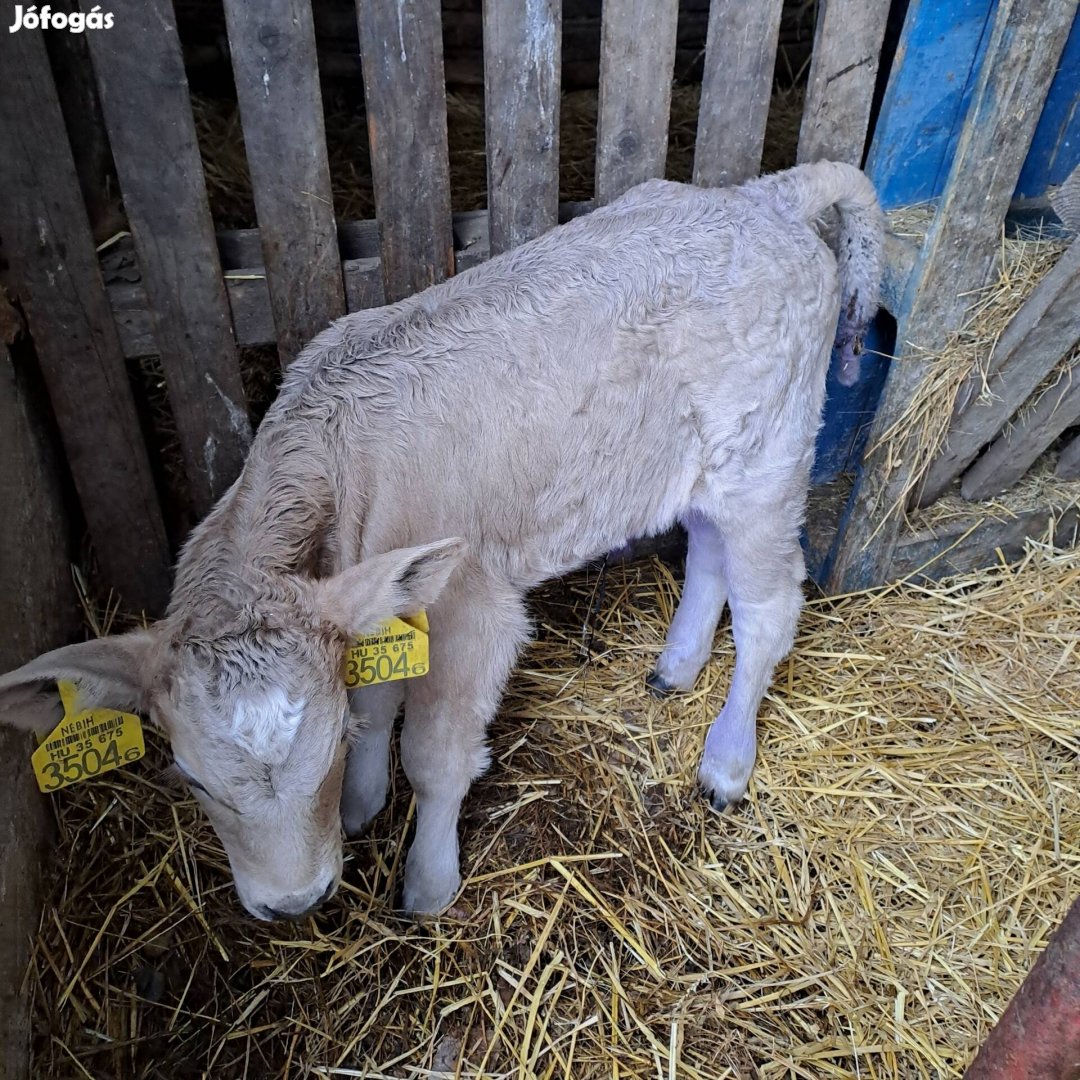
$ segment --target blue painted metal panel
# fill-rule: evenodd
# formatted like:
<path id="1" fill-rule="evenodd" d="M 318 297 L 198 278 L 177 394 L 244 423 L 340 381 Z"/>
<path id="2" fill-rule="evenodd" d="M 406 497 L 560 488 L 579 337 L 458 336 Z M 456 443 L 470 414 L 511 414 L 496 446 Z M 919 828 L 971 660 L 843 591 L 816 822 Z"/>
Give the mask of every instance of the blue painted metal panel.
<path id="1" fill-rule="evenodd" d="M 886 209 L 922 202 L 940 195 L 945 183 L 993 23 L 998 0 L 911 0 L 866 165 Z"/>
<path id="2" fill-rule="evenodd" d="M 1043 194 L 1048 186 L 1061 184 L 1080 160 L 1080 14 L 1075 20 L 1033 139 L 1031 148 L 1017 184 L 1016 197 L 1034 197 Z"/>

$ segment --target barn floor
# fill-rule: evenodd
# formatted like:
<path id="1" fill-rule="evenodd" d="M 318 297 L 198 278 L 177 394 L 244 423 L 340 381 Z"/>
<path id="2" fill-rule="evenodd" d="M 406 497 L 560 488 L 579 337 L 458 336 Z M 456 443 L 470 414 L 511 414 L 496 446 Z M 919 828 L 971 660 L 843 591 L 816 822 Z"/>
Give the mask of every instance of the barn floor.
<path id="1" fill-rule="evenodd" d="M 369 839 L 349 847 L 345 886 L 326 912 L 297 926 L 247 922 L 234 900 L 218 845 L 188 799 L 163 789 L 160 747 L 139 766 L 70 790 L 55 801 L 61 836 L 31 977 L 38 1077 L 311 1077 L 780 1078 L 958 1077 L 1068 905 L 1080 871 L 1080 663 L 1080 554 L 1033 549 L 1023 565 L 956 580 L 808 604 L 794 655 L 780 670 L 762 711 L 759 761 L 747 804 L 725 817 L 709 812 L 693 790 L 694 767 L 706 726 L 722 702 L 733 662 L 729 633 L 721 629 L 714 658 L 693 694 L 658 703 L 643 688 L 678 586 L 659 562 L 584 574 L 553 584 L 536 597 L 537 641 L 524 657 L 492 735 L 493 765 L 466 805 L 464 841 L 466 883 L 451 914 L 424 924 L 411 924 L 393 910 L 412 809 L 403 779 Z"/>

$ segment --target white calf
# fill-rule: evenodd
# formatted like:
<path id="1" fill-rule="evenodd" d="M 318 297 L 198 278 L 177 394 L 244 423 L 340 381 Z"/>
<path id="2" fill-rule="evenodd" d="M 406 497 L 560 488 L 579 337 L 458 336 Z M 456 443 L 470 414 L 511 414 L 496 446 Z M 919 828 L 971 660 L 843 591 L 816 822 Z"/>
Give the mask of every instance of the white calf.
<path id="1" fill-rule="evenodd" d="M 169 613 L 151 630 L 57 650 L 0 679 L 0 698 L 13 722 L 45 728 L 57 720 L 52 680 L 75 679 L 86 703 L 143 709 L 167 732 L 178 764 L 224 843 L 244 905 L 260 919 L 302 914 L 334 891 L 341 865 L 339 815 L 349 833 L 362 829 L 385 802 L 391 725 L 403 700 L 402 758 L 418 807 L 416 836 L 407 861 L 403 903 L 426 913 L 444 908 L 459 887 L 457 823 L 460 802 L 487 762 L 485 732 L 529 628 L 523 599 L 530 588 L 626 542 L 682 521 L 690 532 L 685 591 L 651 682 L 657 689 L 689 689 L 708 656 L 723 605 L 730 603 L 737 657 L 730 695 L 706 738 L 699 779 L 715 807 L 743 797 L 754 761 L 756 713 L 775 664 L 791 647 L 804 574 L 799 535 L 831 347 L 839 342 L 844 380 L 855 378 L 857 336 L 876 308 L 884 222 L 868 180 L 852 167 L 821 162 L 728 190 L 702 190 L 653 180 L 615 202 L 401 304 L 346 316 L 313 341 L 289 371 L 281 394 L 262 425 L 242 474 L 183 549 Z M 340 674 L 346 643 L 390 615 L 429 607 L 432 656 L 428 676 L 346 696 Z M 834 253 L 811 222 L 834 206 L 840 213 Z"/>

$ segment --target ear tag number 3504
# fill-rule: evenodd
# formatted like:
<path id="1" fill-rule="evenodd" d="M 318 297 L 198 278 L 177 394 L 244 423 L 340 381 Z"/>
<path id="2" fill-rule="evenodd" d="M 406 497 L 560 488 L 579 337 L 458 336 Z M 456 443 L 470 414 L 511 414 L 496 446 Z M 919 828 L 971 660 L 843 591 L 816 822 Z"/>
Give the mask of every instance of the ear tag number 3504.
<path id="1" fill-rule="evenodd" d="M 137 715 L 106 709 L 75 710 L 77 692 L 73 683 L 60 681 L 58 688 L 64 708 L 64 717 L 52 732 L 41 740 L 31 759 L 39 787 L 44 792 L 52 792 L 136 761 L 144 756 L 145 749 L 140 719 Z"/>
<path id="2" fill-rule="evenodd" d="M 429 625 L 425 612 L 403 618 L 394 617 L 373 634 L 358 639 L 345 655 L 344 675 L 346 688 L 351 689 L 426 675 L 429 665 Z"/>

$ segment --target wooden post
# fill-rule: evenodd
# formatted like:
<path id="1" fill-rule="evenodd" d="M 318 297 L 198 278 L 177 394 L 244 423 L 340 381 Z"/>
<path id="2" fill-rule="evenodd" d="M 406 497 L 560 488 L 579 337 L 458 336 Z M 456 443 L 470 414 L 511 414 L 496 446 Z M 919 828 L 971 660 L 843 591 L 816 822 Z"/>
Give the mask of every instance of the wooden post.
<path id="1" fill-rule="evenodd" d="M 76 549 L 65 500 L 65 473 L 47 397 L 25 336 L 20 347 L 13 345 L 21 330 L 20 320 L 0 290 L 0 494 L 0 552 L 0 617 L 5 631 L 0 637 L 0 672 L 6 672 L 76 637 L 80 620 L 69 568 Z M 29 765 L 33 742 L 26 734 L 0 725 L 0 752 L 5 762 L 5 777 L 0 789 L 0 891 L 4 904 L 0 928 L 0 1075 L 9 1080 L 25 1080 L 29 1075 L 30 1020 L 23 982 L 40 916 L 41 872 L 47 858 L 51 821 Z"/>
<path id="2" fill-rule="evenodd" d="M 799 163 L 834 159 L 861 166 L 875 82 L 890 4 L 889 0 L 819 0 L 817 21 L 808 86 L 799 138 L 797 157 Z"/>
<path id="3" fill-rule="evenodd" d="M 703 186 L 736 185 L 759 174 L 771 93 L 783 0 L 763 0 L 750 6 L 739 0 L 711 0 L 694 161 L 693 183 Z"/>
<path id="4" fill-rule="evenodd" d="M 101 103 L 146 292 L 153 314 L 154 331 L 196 515 L 203 516 L 239 474 L 250 442 L 251 434 L 226 295 L 221 273 L 180 46 L 171 0 L 145 0 L 128 8 L 107 33 L 87 33 L 98 81 Z"/>
<path id="5" fill-rule="evenodd" d="M 225 0 L 225 15 L 244 138 L 282 367 L 291 363 L 304 345 L 346 311 L 328 162 L 312 12 L 310 0 Z"/>
<path id="6" fill-rule="evenodd" d="M 502 0 L 483 0 L 483 41 L 485 72 L 485 99 L 490 253 L 494 255 L 539 236 L 557 223 L 560 89 L 561 0 L 524 0 L 524 4 L 509 4 Z"/>
<path id="7" fill-rule="evenodd" d="M 662 177 L 665 170 L 679 0 L 608 0 L 603 4 L 595 188 L 597 204 L 604 205 L 637 184 L 654 177 Z"/>
<path id="8" fill-rule="evenodd" d="M 850 500 L 828 585 L 836 591 L 850 591 L 879 583 L 888 577 L 908 495 L 916 481 L 914 448 L 885 439 L 929 371 L 920 350 L 937 351 L 962 320 L 970 292 L 984 285 L 995 264 L 1001 225 L 1043 101 L 1076 9 L 1076 0 L 1048 0 L 1036 9 L 1021 0 L 1001 0 L 982 70 L 941 202 L 915 272 L 910 307 L 898 321 L 898 341 L 903 343 L 900 357 L 892 363 L 872 427 L 866 454 Z"/>
<path id="9" fill-rule="evenodd" d="M 0 97 L 0 232 L 9 269 L 8 287 L 25 311 L 105 584 L 118 590 L 127 608 L 158 613 L 165 607 L 170 577 L 170 554 L 120 345 L 110 311 L 40 31 L 24 29 L 15 34 L 0 33 L 0 71 L 15 72 Z"/>
<path id="10" fill-rule="evenodd" d="M 386 299 L 392 303 L 447 278 L 454 272 L 440 4 L 438 0 L 357 0 L 357 6 L 369 139 Z"/>

